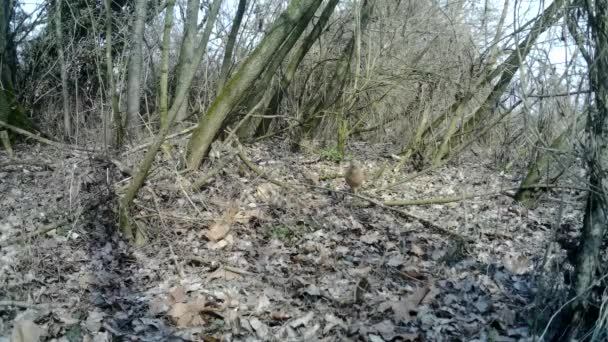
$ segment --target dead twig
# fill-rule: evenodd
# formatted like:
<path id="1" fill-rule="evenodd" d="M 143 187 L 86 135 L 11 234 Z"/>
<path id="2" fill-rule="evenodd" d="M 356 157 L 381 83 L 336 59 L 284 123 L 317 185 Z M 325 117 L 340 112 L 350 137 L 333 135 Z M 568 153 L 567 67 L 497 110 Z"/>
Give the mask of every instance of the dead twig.
<path id="1" fill-rule="evenodd" d="M 168 140 L 184 135 L 191 133 L 191 132 L 198 126 L 194 125 L 179 132 L 166 136 L 164 140 Z M 140 150 L 144 149 L 152 144 L 152 142 L 148 142 L 137 146 L 130 149 L 121 154 L 124 156 L 131 154 Z"/>
<path id="2" fill-rule="evenodd" d="M 270 177 L 261 169 L 256 166 L 245 156 L 239 143 L 238 149 L 238 153 L 237 153 L 239 157 L 245 164 L 248 167 L 255 173 L 262 178 L 266 179 L 269 182 L 278 186 L 290 189 L 295 189 L 295 187 L 291 185 L 274 179 Z"/>
<path id="3" fill-rule="evenodd" d="M 4 247 L 25 241 L 33 238 L 37 236 L 45 234 L 69 222 L 66 218 L 57 222 L 44 226 L 37 230 L 33 232 L 20 236 L 0 242 L 0 247 Z"/>
<path id="4" fill-rule="evenodd" d="M 192 191 L 197 191 L 210 182 L 211 179 L 215 176 L 220 173 L 232 158 L 230 157 L 223 160 L 219 163 L 211 170 L 201 178 L 195 181 L 190 187 Z"/>
<path id="5" fill-rule="evenodd" d="M 340 193 L 354 197 L 359 198 L 377 206 L 387 210 L 398 214 L 403 217 L 420 222 L 422 224 L 426 227 L 434 230 L 438 232 L 452 237 L 463 242 L 472 242 L 474 239 L 466 238 L 457 233 L 453 232 L 434 223 L 430 221 L 412 214 L 406 212 L 402 210 L 394 208 L 372 198 L 350 192 L 335 190 L 328 188 L 318 186 L 310 185 L 304 185 L 306 186 L 320 189 L 336 193 Z"/>
<path id="6" fill-rule="evenodd" d="M 423 224 L 425 227 L 430 228 L 441 233 L 452 237 L 462 242 L 469 242 L 473 241 L 458 234 L 440 226 L 430 221 L 406 212 L 402 210 L 394 208 L 374 199 L 350 192 L 347 192 L 319 186 L 306 184 L 296 184 L 299 186 L 307 187 L 315 189 L 338 193 L 361 199 L 380 207 L 398 214 L 409 219 L 417 221 Z M 248 159 L 247 159 L 239 145 L 238 152 L 238 156 L 250 169 L 261 177 L 278 186 L 293 190 L 297 189 L 297 187 L 293 185 L 278 181 L 270 177 L 262 170 L 256 166 Z"/>
<path id="7" fill-rule="evenodd" d="M 12 160 L 12 161 L 0 163 L 0 168 L 10 166 L 20 166 L 18 165 L 31 166 L 40 167 L 52 170 L 54 168 L 51 164 L 43 162 L 36 161 L 20 160 Z"/>
<path id="8" fill-rule="evenodd" d="M 85 152 L 98 153 L 102 151 L 88 149 L 73 145 L 65 144 L 47 139 L 15 126 L 9 124 L 1 120 L 0 121 L 0 126 L 3 126 L 18 134 L 25 136 L 42 143 L 55 147 L 59 149 L 71 151 L 76 151 L 74 150 Z"/>

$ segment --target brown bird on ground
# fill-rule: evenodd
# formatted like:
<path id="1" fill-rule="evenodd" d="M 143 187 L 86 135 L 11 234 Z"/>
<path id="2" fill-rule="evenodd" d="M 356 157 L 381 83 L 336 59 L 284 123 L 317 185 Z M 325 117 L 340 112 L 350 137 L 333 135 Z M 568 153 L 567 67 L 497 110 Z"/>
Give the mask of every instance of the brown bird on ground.
<path id="1" fill-rule="evenodd" d="M 358 188 L 364 183 L 365 177 L 363 170 L 360 165 L 357 161 L 351 161 L 351 162 L 345 174 L 345 180 L 347 184 L 352 188 L 353 193 L 356 193 Z"/>

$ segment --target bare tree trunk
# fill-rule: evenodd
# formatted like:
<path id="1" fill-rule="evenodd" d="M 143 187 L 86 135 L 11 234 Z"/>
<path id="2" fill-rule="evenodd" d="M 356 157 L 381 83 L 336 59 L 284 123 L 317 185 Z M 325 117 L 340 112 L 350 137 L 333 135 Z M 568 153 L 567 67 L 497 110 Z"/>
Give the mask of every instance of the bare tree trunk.
<path id="1" fill-rule="evenodd" d="M 196 44 L 198 29 L 197 27 L 200 4 L 200 0 L 188 0 L 186 14 L 186 21 L 184 24 L 184 35 L 180 50 L 177 69 L 177 87 L 183 86 L 184 81 L 187 77 L 186 73 L 189 72 L 188 66 L 194 55 Z M 177 114 L 176 121 L 179 123 L 183 121 L 187 118 L 188 100 L 187 96 Z"/>
<path id="2" fill-rule="evenodd" d="M 576 120 L 576 125 L 567 127 L 557 138 L 555 138 L 547 149 L 543 151 L 542 155 L 528 167 L 528 172 L 526 176 L 520 184 L 519 188 L 514 197 L 514 199 L 526 205 L 530 205 L 535 191 L 536 190 L 530 187 L 540 183 L 543 177 L 549 170 L 552 161 L 560 164 L 559 168 L 563 170 L 570 167 L 572 163 L 562 163 L 555 159 L 560 158 L 558 154 L 568 148 L 570 140 L 569 137 L 578 134 L 584 127 L 585 121 L 583 117 L 581 117 Z M 555 155 L 553 151 L 559 151 Z"/>
<path id="3" fill-rule="evenodd" d="M 155 157 L 171 126 L 177 115 L 178 110 L 182 105 L 186 98 L 196 71 L 207 49 L 207 43 L 218 12 L 221 4 L 222 0 L 214 0 L 211 6 L 211 13 L 215 13 L 215 16 L 209 18 L 199 44 L 194 54 L 192 59 L 186 60 L 184 66 L 188 72 L 184 72 L 184 77 L 178 85 L 173 103 L 167 115 L 167 124 L 161 127 L 159 132 L 154 139 L 143 159 L 125 194 L 120 202 L 119 225 L 126 238 L 131 239 L 136 238 L 136 234 L 134 234 L 129 216 L 129 208 L 132 202 L 145 180 L 151 167 Z"/>
<path id="4" fill-rule="evenodd" d="M 235 15 L 227 41 L 226 46 L 219 77 L 217 89 L 220 91 L 229 75 L 229 71 L 232 63 L 232 56 L 238 33 L 243 17 L 246 8 L 247 0 L 239 0 L 237 11 Z"/>
<path id="5" fill-rule="evenodd" d="M 10 30 L 10 24 L 14 11 L 14 2 L 6 1 L 0 2 L 0 121 L 28 130 L 32 129 L 32 123 L 26 115 L 24 109 L 15 99 L 14 90 L 14 76 L 13 71 L 16 70 L 17 60 L 15 47 L 13 39 L 14 37 Z"/>
<path id="6" fill-rule="evenodd" d="M 269 105 L 267 106 L 264 114 L 267 116 L 277 113 L 285 91 L 289 86 L 294 77 L 299 66 L 310 49 L 320 36 L 327 24 L 339 0 L 330 0 L 326 5 L 321 15 L 312 30 L 299 46 L 294 52 L 287 66 L 285 73 L 281 79 L 280 83 L 272 89 L 274 93 Z M 255 129 L 255 136 L 261 136 L 267 134 L 271 123 L 272 119 L 268 118 L 264 118 L 252 129 Z"/>
<path id="7" fill-rule="evenodd" d="M 162 127 L 168 124 L 168 85 L 169 63 L 169 57 L 171 37 L 171 31 L 173 24 L 173 15 L 175 0 L 167 0 L 167 4 L 165 14 L 165 19 L 161 57 L 159 89 L 159 108 L 161 127 Z"/>
<path id="8" fill-rule="evenodd" d="M 135 0 L 135 18 L 133 26 L 133 31 L 130 42 L 131 46 L 131 50 L 128 69 L 127 98 L 127 110 L 126 121 L 124 125 L 126 131 L 131 134 L 137 135 L 141 129 L 140 110 L 143 55 L 142 50 L 145 19 L 147 4 L 147 0 Z"/>
<path id="9" fill-rule="evenodd" d="M 70 105 L 68 85 L 67 65 L 66 64 L 63 47 L 62 22 L 61 10 L 62 4 L 62 0 L 56 0 L 53 14 L 53 22 L 55 30 L 56 46 L 58 54 L 60 69 L 61 82 L 63 118 L 64 126 L 64 135 L 69 139 L 72 135 L 72 129 L 70 113 Z"/>
<path id="10" fill-rule="evenodd" d="M 316 130 L 323 118 L 319 114 L 337 102 L 342 95 L 342 91 L 347 81 L 350 72 L 351 62 L 355 50 L 356 34 L 354 34 L 343 51 L 327 90 L 326 94 L 315 97 L 304 107 L 303 112 L 302 125 L 296 134 L 294 147 L 298 146 L 300 141 L 310 136 Z M 360 31 L 364 32 L 371 16 L 373 7 L 373 0 L 364 0 L 361 10 Z"/>
<path id="11" fill-rule="evenodd" d="M 187 157 L 188 167 L 192 169 L 197 169 L 206 155 L 213 140 L 225 119 L 235 106 L 263 72 L 274 72 L 274 70 L 267 70 L 266 66 L 271 62 L 275 53 L 299 24 L 302 19 L 308 17 L 308 13 L 312 11 L 314 13 L 320 4 L 322 0 L 292 0 L 287 8 L 280 16 L 260 44 L 244 63 L 239 70 L 223 88 L 199 123 L 190 140 Z"/>
<path id="12" fill-rule="evenodd" d="M 501 76 L 497 83 L 483 101 L 481 105 L 471 117 L 466 120 L 462 127 L 462 131 L 466 134 L 471 133 L 476 125 L 491 112 L 491 108 L 504 92 L 517 71 L 522 60 L 526 58 L 537 38 L 558 20 L 561 16 L 559 12 L 566 0 L 556 0 L 544 11 L 534 24 L 529 34 L 519 46 L 514 51 L 501 66 L 502 71 Z M 460 142 L 451 140 L 458 129 L 458 122 L 464 119 L 464 109 L 468 103 L 463 103 L 457 106 L 451 121 L 443 135 L 443 140 L 441 146 L 436 152 L 433 159 L 433 164 L 437 165 L 449 153 L 450 147 L 455 148 Z"/>
<path id="13" fill-rule="evenodd" d="M 112 11 L 111 4 L 112 0 L 105 0 L 106 28 L 105 34 L 106 36 L 106 44 L 105 48 L 106 56 L 106 65 L 108 96 L 111 107 L 110 117 L 114 119 L 115 129 L 115 143 L 117 147 L 121 147 L 124 134 L 121 115 L 119 108 L 118 97 L 114 77 L 114 70 L 112 52 L 113 45 L 112 40 Z M 112 120 L 105 120 L 109 123 Z"/>
<path id="14" fill-rule="evenodd" d="M 268 65 L 265 70 L 255 83 L 261 85 L 253 89 L 254 94 L 249 96 L 244 106 L 248 111 L 256 106 L 256 113 L 261 112 L 268 108 L 271 100 L 275 92 L 283 85 L 277 85 L 278 82 L 272 82 L 275 73 L 291 50 L 295 45 L 313 17 L 315 12 L 309 11 L 306 16 L 302 18 L 294 30 L 293 30 L 277 52 L 273 55 L 272 60 Z M 259 119 L 247 118 L 237 132 L 239 139 L 246 139 L 252 136 L 259 122 Z M 301 54 L 303 59 L 305 53 L 298 49 L 296 58 Z"/>
<path id="15" fill-rule="evenodd" d="M 584 2 L 589 20 L 588 24 L 591 29 L 595 54 L 594 63 L 589 65 L 589 73 L 590 83 L 595 95 L 596 110 L 589 110 L 587 122 L 587 130 L 589 134 L 586 155 L 589 171 L 589 184 L 590 190 L 588 194 L 581 239 L 577 252 L 574 281 L 571 295 L 574 300 L 571 305 L 572 311 L 570 326 L 574 327 L 569 332 L 569 340 L 579 338 L 586 332 L 586 328 L 594 326 L 596 317 L 585 317 L 590 307 L 590 303 L 587 299 L 597 277 L 597 271 L 600 264 L 599 256 L 607 225 L 608 201 L 608 186 L 606 176 L 608 169 L 608 119 L 608 56 L 605 52 L 608 48 L 608 4 L 603 0 L 592 2 Z M 594 340 L 603 340 L 608 336 L 605 330 L 597 332 L 599 336 Z"/>

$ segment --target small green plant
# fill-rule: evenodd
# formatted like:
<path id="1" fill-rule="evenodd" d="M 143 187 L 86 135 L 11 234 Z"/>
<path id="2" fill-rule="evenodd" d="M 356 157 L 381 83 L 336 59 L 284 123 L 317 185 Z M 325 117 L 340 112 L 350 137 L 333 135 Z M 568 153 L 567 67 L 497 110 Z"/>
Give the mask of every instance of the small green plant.
<path id="1" fill-rule="evenodd" d="M 286 241 L 291 241 L 295 236 L 294 231 L 292 230 L 288 227 L 284 225 L 280 225 L 276 226 L 270 226 L 267 232 L 269 237 L 279 239 L 277 240 Z"/>
<path id="2" fill-rule="evenodd" d="M 321 157 L 324 159 L 332 161 L 338 163 L 342 161 L 344 157 L 342 153 L 335 147 L 331 147 L 333 148 L 322 149 L 320 152 Z"/>

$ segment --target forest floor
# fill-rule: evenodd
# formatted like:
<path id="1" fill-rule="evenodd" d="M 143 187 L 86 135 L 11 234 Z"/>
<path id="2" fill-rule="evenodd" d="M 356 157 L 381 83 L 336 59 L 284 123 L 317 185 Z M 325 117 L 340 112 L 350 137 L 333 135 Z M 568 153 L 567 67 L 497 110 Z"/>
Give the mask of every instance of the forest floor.
<path id="1" fill-rule="evenodd" d="M 369 178 L 357 197 L 351 195 L 341 175 L 347 162 L 331 162 L 331 153 L 292 153 L 278 141 L 246 147 L 243 152 L 261 174 L 255 172 L 233 154 L 215 146 L 210 159 L 196 174 L 181 175 L 176 160 L 161 160 L 161 154 L 131 212 L 139 230 L 145 233 L 147 243 L 135 247 L 123 241 L 117 232 L 116 199 L 131 179 L 112 164 L 83 152 L 65 152 L 43 145 L 15 145 L 18 165 L 0 150 L 0 341 L 33 341 L 39 336 L 52 341 L 233 341 L 523 341 L 541 335 L 545 323 L 565 295 L 562 268 L 567 254 L 561 246 L 547 243 L 561 233 L 573 238 L 582 221 L 580 193 L 575 191 L 549 192 L 536 208 L 526 211 L 501 192 L 518 185 L 517 177 L 494 169 L 492 160 L 471 155 L 399 185 L 393 185 L 416 172 L 407 167 L 394 171 L 395 162 L 387 151 L 394 150 L 385 145 L 353 144 L 348 154 L 362 161 Z M 463 197 L 467 194 L 491 194 L 448 203 L 388 207 L 376 205 L 379 201 Z M 142 151 L 120 156 L 131 167 L 137 167 Z M 197 191 L 186 190 L 213 170 L 219 171 Z"/>

